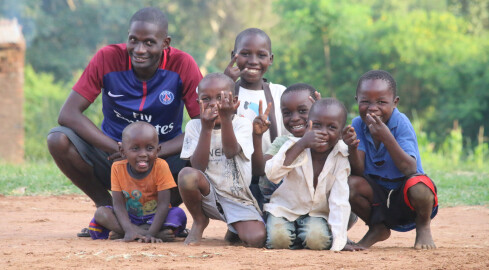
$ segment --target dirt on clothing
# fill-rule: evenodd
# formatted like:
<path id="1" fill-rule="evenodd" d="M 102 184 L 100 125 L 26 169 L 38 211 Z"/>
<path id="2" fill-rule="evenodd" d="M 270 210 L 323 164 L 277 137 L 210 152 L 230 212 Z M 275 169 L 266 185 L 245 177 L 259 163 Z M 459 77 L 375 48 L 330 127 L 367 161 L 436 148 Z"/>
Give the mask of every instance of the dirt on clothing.
<path id="1" fill-rule="evenodd" d="M 415 231 L 404 233 L 393 232 L 390 238 L 364 251 L 350 252 L 317 251 L 305 250 L 272 250 L 230 246 L 223 240 L 227 226 L 222 222 L 212 220 L 204 233 L 204 239 L 200 246 L 183 246 L 183 237 L 172 243 L 149 244 L 133 242 L 129 243 L 110 240 L 94 240 L 75 236 L 81 229 L 88 226 L 96 207 L 86 196 L 78 195 L 65 196 L 33 197 L 26 196 L 20 197 L 0 196 L 0 265 L 2 269 L 66 269 L 70 268 L 95 269 L 235 269 L 399 269 L 489 269 L 489 208 L 482 206 L 462 206 L 450 208 L 441 208 L 432 223 L 432 233 L 437 249 L 425 251 L 414 250 Z M 360 220 L 349 232 L 349 237 L 356 242 L 365 234 L 367 227 Z M 189 214 L 188 229 L 192 222 Z"/>

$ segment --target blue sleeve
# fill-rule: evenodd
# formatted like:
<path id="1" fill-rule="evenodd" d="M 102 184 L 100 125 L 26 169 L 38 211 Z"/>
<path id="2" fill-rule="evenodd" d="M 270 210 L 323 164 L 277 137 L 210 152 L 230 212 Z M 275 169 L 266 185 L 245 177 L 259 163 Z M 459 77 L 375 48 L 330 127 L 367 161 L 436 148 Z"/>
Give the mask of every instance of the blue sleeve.
<path id="1" fill-rule="evenodd" d="M 419 155 L 419 151 L 417 145 L 417 140 L 415 132 L 413 127 L 408 119 L 405 116 L 400 119 L 397 128 L 394 134 L 395 139 L 403 150 L 409 155 L 413 157 L 418 160 Z"/>
<path id="2" fill-rule="evenodd" d="M 365 152 L 366 152 L 366 148 L 365 143 L 366 145 L 366 139 L 365 134 L 364 134 L 362 125 L 363 123 L 362 119 L 358 116 L 352 120 L 352 126 L 354 129 L 356 133 L 357 137 L 360 141 L 358 148 L 358 150 Z"/>

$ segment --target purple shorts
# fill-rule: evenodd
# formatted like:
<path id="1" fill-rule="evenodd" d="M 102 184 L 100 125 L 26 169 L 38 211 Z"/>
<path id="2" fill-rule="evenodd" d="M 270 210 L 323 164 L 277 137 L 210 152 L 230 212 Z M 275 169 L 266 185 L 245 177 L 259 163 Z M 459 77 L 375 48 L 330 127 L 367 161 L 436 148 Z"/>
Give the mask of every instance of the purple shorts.
<path id="1" fill-rule="evenodd" d="M 183 231 L 186 227 L 187 219 L 185 212 L 181 208 L 177 207 L 173 207 L 169 209 L 165 222 L 162 227 L 174 229 L 174 233 L 177 234 Z M 108 239 L 110 230 L 96 223 L 95 218 L 92 218 L 89 224 L 89 233 L 92 239 Z M 141 217 L 130 214 L 129 213 L 129 217 L 132 223 L 139 226 L 145 224 L 152 224 L 155 215 L 153 214 L 142 216 Z M 108 208 L 113 209 L 113 206 L 104 206 Z"/>

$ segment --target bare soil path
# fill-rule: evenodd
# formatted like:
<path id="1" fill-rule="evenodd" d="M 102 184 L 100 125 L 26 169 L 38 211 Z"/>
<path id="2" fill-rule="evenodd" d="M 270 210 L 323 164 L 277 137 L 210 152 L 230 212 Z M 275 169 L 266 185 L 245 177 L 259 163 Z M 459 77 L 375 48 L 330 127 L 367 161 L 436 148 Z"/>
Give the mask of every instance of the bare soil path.
<path id="1" fill-rule="evenodd" d="M 393 232 L 389 239 L 372 247 L 368 250 L 359 252 L 344 252 L 297 250 L 274 250 L 258 249 L 227 245 L 223 239 L 227 227 L 222 222 L 212 221 L 204 234 L 202 246 L 188 247 L 183 245 L 183 238 L 176 242 L 159 244 L 128 243 L 98 240 L 94 241 L 89 238 L 79 238 L 75 235 L 82 228 L 87 226 L 95 209 L 94 204 L 85 196 L 23 197 L 0 196 L 0 269 L 66 269 L 70 268 L 91 269 L 126 269 L 130 268 L 147 269 L 280 269 L 288 268 L 305 269 L 489 269 L 489 208 L 481 206 L 465 206 L 450 208 L 441 208 L 437 216 L 432 223 L 433 236 L 438 249 L 427 251 L 417 251 L 412 248 L 415 236 L 414 231 L 406 233 Z M 366 231 L 366 227 L 360 220 L 349 233 L 351 240 L 358 241 Z M 189 216 L 189 228 L 192 221 Z"/>

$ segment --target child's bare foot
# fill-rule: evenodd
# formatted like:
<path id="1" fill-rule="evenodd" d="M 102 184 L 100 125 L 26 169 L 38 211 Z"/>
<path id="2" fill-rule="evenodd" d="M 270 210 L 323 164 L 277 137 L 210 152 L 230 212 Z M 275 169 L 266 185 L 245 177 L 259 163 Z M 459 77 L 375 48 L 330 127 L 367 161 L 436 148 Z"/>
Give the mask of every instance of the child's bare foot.
<path id="1" fill-rule="evenodd" d="M 203 232 L 204 230 L 207 226 L 209 222 L 209 218 L 206 217 L 203 222 L 198 222 L 194 221 L 194 222 L 188 236 L 187 237 L 184 242 L 185 245 L 199 245 L 202 238 Z"/>
<path id="2" fill-rule="evenodd" d="M 414 248 L 418 250 L 423 249 L 433 249 L 437 248 L 432 238 L 431 231 L 429 224 L 426 226 L 417 226 L 416 231 L 416 238 Z"/>
<path id="3" fill-rule="evenodd" d="M 238 235 L 232 232 L 228 229 L 225 235 L 224 239 L 231 244 L 241 244 L 242 242 Z"/>
<path id="4" fill-rule="evenodd" d="M 378 224 L 370 226 L 368 231 L 365 235 L 357 244 L 362 247 L 368 248 L 374 244 L 378 242 L 383 241 L 389 238 L 391 233 L 389 229 L 383 224 Z"/>
<path id="5" fill-rule="evenodd" d="M 114 231 L 111 231 L 109 235 L 109 239 L 112 240 L 122 239 L 124 238 L 124 234 L 121 234 Z"/>

